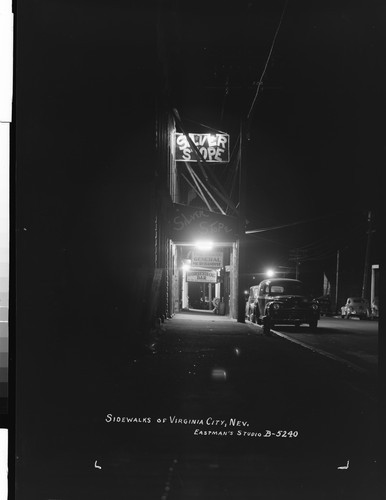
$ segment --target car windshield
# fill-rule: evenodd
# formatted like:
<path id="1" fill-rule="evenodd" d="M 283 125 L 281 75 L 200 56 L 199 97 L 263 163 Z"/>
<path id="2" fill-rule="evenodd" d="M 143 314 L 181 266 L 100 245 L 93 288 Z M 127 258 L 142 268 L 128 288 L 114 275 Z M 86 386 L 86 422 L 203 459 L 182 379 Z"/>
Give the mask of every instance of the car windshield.
<path id="1" fill-rule="evenodd" d="M 354 303 L 364 304 L 365 302 L 365 300 L 361 298 L 354 298 L 350 300 Z"/>
<path id="2" fill-rule="evenodd" d="M 304 287 L 302 283 L 294 282 L 276 282 L 270 284 L 270 289 L 269 291 L 270 295 L 305 295 L 305 291 Z"/>

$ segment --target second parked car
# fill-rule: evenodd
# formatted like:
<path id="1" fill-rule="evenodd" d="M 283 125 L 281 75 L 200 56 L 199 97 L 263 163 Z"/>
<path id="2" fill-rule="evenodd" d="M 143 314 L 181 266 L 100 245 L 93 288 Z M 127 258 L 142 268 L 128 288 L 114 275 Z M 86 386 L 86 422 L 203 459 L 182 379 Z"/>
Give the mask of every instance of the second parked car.
<path id="1" fill-rule="evenodd" d="M 370 315 L 370 311 L 369 304 L 367 300 L 360 297 L 349 297 L 346 302 L 346 303 L 341 309 L 341 317 L 349 319 L 351 317 L 358 317 L 361 319 L 367 319 Z"/>
<path id="2" fill-rule="evenodd" d="M 316 329 L 320 315 L 317 301 L 309 298 L 306 292 L 305 287 L 301 281 L 292 279 L 281 279 L 277 278 L 264 280 L 259 285 L 251 286 L 248 301 L 246 307 L 246 315 L 252 322 L 256 322 L 263 325 L 263 333 L 269 335 L 272 327 L 278 324 L 288 324 L 299 326 L 302 324 L 308 324 L 311 329 Z"/>

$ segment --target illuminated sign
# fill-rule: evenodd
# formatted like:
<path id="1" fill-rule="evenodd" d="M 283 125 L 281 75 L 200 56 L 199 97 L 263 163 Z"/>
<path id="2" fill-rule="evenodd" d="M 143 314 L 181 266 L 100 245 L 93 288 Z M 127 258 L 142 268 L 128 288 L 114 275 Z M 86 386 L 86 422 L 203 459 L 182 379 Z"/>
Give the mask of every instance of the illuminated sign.
<path id="1" fill-rule="evenodd" d="M 169 236 L 172 240 L 180 242 L 190 242 L 194 244 L 199 240 L 205 240 L 209 239 L 215 242 L 231 242 L 237 240 L 239 232 L 239 222 L 235 217 L 227 216 L 199 208 L 192 207 L 179 204 L 173 204 L 168 216 L 169 222 Z"/>
<path id="2" fill-rule="evenodd" d="M 187 282 L 191 282 L 212 283 L 216 283 L 217 281 L 217 275 L 216 271 L 210 271 L 201 270 L 199 271 L 188 271 L 186 275 L 187 279 Z"/>
<path id="3" fill-rule="evenodd" d="M 191 267 L 197 267 L 213 269 L 218 269 L 223 267 L 223 252 L 219 252 L 197 251 L 196 250 L 192 252 Z"/>
<path id="4" fill-rule="evenodd" d="M 200 153 L 202 157 L 206 162 L 219 163 L 229 162 L 229 134 L 198 134 L 190 133 L 189 137 Z M 176 161 L 197 162 L 197 155 L 193 150 L 186 135 L 179 133 L 174 133 L 175 159 Z"/>

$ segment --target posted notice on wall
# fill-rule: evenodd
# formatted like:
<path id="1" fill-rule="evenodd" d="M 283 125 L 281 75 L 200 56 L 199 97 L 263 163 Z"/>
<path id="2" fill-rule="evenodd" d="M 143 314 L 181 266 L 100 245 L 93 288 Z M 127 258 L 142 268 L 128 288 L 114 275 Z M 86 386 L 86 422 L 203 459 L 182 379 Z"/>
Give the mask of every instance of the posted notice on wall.
<path id="1" fill-rule="evenodd" d="M 197 270 L 195 271 L 188 271 L 186 275 L 187 282 L 191 282 L 212 283 L 216 283 L 217 281 L 217 272 L 215 271 L 203 270 Z"/>
<path id="2" fill-rule="evenodd" d="M 191 266 L 194 268 L 199 267 L 197 268 L 215 269 L 219 269 L 223 267 L 223 252 L 196 251 L 192 251 L 192 259 Z"/>

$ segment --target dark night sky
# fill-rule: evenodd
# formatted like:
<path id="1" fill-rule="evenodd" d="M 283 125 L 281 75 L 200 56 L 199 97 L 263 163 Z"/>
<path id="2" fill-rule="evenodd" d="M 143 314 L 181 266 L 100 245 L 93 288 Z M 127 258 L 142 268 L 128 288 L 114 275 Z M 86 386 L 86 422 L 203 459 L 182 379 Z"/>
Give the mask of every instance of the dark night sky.
<path id="1" fill-rule="evenodd" d="M 362 265 L 367 211 L 371 209 L 379 226 L 381 159 L 383 151 L 381 105 L 382 99 L 383 61 L 381 20 L 385 12 L 381 2 L 289 0 L 271 58 L 255 106 L 250 128 L 250 137 L 243 154 L 243 167 L 247 177 L 246 214 L 251 229 L 281 225 L 306 220 L 313 222 L 249 237 L 248 249 L 252 256 L 258 251 L 260 263 L 286 262 L 290 249 L 307 245 L 313 255 L 334 255 L 337 248 L 355 247 L 358 266 Z M 18 119 L 23 147 L 19 153 L 26 166 L 19 183 L 38 213 L 49 218 L 56 212 L 70 224 L 78 215 L 94 184 L 120 182 L 125 175 L 133 178 L 143 171 L 140 151 L 152 141 L 154 100 L 157 89 L 157 10 L 152 2 L 33 1 L 20 1 L 18 28 L 22 42 L 17 50 Z M 161 17 L 165 30 L 174 103 L 182 117 L 226 131 L 236 138 L 240 118 L 249 108 L 269 51 L 285 2 L 275 1 L 161 2 Z M 33 193 L 27 189 L 33 180 L 35 162 L 40 162 L 44 171 Z M 121 173 L 122 160 L 130 166 L 130 172 Z M 62 192 L 70 186 L 71 204 Z M 46 147 L 37 153 L 35 145 L 44 141 Z M 67 202 L 57 204 L 57 193 Z M 22 214 L 26 225 L 32 215 Z M 378 256 L 375 243 L 372 249 L 375 260 Z M 225 83 L 228 78 L 229 92 L 225 95 Z"/>
<path id="2" fill-rule="evenodd" d="M 380 23 L 384 10 L 379 3 L 350 2 L 342 1 L 288 2 L 270 61 L 254 109 L 250 130 L 250 139 L 243 150 L 243 165 L 247 180 L 246 203 L 247 229 L 256 229 L 307 221 L 307 223 L 249 236 L 247 240 L 247 272 L 260 272 L 268 266 L 287 265 L 290 250 L 300 247 L 305 249 L 310 260 L 303 267 L 325 270 L 333 277 L 337 249 L 342 251 L 342 268 L 351 269 L 350 278 L 356 287 L 362 283 L 368 210 L 372 210 L 374 224 L 379 230 L 372 236 L 371 263 L 378 263 L 379 255 L 381 160 L 383 151 L 381 104 L 382 100 L 382 40 Z M 227 8 L 222 3 L 214 2 L 204 16 L 196 4 L 187 4 L 178 32 L 181 40 L 175 51 L 176 71 L 179 77 L 180 112 L 193 120 L 230 132 L 233 139 L 237 136 L 240 116 L 250 108 L 255 90 L 253 83 L 261 76 L 285 1 L 266 2 L 237 2 L 237 7 Z M 228 77 L 229 91 L 226 97 L 224 87 Z"/>

